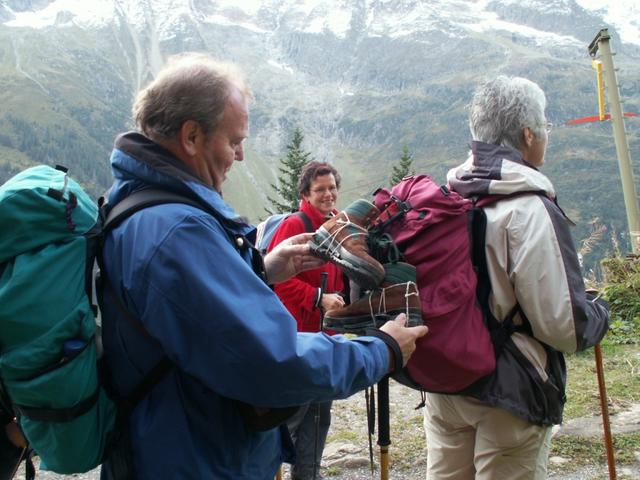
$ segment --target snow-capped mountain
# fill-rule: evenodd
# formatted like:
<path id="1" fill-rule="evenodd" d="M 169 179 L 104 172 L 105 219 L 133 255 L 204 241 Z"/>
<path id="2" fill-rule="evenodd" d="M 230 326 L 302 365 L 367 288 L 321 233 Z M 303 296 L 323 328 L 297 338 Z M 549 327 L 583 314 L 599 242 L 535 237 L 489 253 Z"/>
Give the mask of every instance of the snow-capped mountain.
<path id="1" fill-rule="evenodd" d="M 283 25 L 290 29 L 308 33 L 320 33 L 327 31 L 343 39 L 351 29 L 352 20 L 362 17 L 369 36 L 401 37 L 417 31 L 429 31 L 448 23 L 448 34 L 454 35 L 457 29 L 462 36 L 469 31 L 489 31 L 498 30 L 522 32 L 524 18 L 508 14 L 509 10 L 524 11 L 536 10 L 543 16 L 575 16 L 578 7 L 587 13 L 596 15 L 618 31 L 623 42 L 640 45 L 640 7 L 635 0 L 592 0 L 554 1 L 536 0 L 525 2 L 518 0 L 493 1 L 489 0 L 468 1 L 458 0 L 413 1 L 391 0 L 382 1 L 288 0 L 220 0 L 211 2 L 183 0 L 139 1 L 131 0 L 7 0 L 3 6 L 6 26 L 42 28 L 70 23 L 87 29 L 110 25 L 116 17 L 124 16 L 131 25 L 146 30 L 150 16 L 161 19 L 159 31 L 169 36 L 180 32 L 176 19 L 183 16 L 192 17 L 205 24 L 233 26 L 265 34 L 272 33 Z M 551 31 L 554 25 L 533 23 L 526 28 L 526 35 L 545 43 L 554 40 L 559 43 L 581 43 L 575 28 L 567 28 L 566 35 Z"/>
<path id="2" fill-rule="evenodd" d="M 236 169 L 228 195 L 239 210 L 255 219 L 263 213 L 259 200 L 265 201 L 271 183 L 275 182 L 277 162 L 295 126 L 302 128 L 306 149 L 316 158 L 334 162 L 343 173 L 343 202 L 368 193 L 373 187 L 384 184 L 404 145 L 409 146 L 417 170 L 431 172 L 441 180 L 445 171 L 466 155 L 468 136 L 465 109 L 473 89 L 483 78 L 501 73 L 525 76 L 541 84 L 549 97 L 548 117 L 555 123 L 597 113 L 595 76 L 586 47 L 602 27 L 610 30 L 620 86 L 628 111 L 640 111 L 640 4 L 635 0 L 212 0 L 4 0 L 0 2 L 1 111 L 0 116 L 0 181 L 29 162 L 70 160 L 81 166 L 85 181 L 99 190 L 109 184 L 108 151 L 116 133 L 129 127 L 129 108 L 135 92 L 151 79 L 171 54 L 193 50 L 210 52 L 213 56 L 239 63 L 255 91 L 247 160 Z M 571 213 L 585 222 L 622 202 L 609 125 L 587 125 L 582 128 L 557 128 L 550 148 L 547 172 L 567 193 Z M 576 173 L 598 169 L 600 184 L 588 189 Z M 630 145 L 638 147 L 640 127 L 630 123 Z M 609 207 L 598 207 L 604 197 Z M 625 223 L 623 214 L 614 222 Z"/>

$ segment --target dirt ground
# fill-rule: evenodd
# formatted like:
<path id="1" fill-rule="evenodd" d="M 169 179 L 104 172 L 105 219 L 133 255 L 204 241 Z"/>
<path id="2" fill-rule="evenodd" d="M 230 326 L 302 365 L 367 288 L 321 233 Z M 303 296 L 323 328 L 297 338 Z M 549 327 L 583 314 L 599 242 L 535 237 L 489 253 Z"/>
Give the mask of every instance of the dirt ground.
<path id="1" fill-rule="evenodd" d="M 377 439 L 376 435 L 372 439 L 375 469 L 373 475 L 370 469 L 365 396 L 362 392 L 344 400 L 334 402 L 332 425 L 323 459 L 322 475 L 325 479 L 356 480 L 370 480 L 380 478 Z M 391 444 L 389 448 L 389 479 L 398 480 L 421 480 L 426 478 L 426 447 L 422 423 L 423 411 L 414 409 L 421 402 L 420 393 L 407 388 L 391 380 L 390 385 L 390 404 Z M 606 464 L 571 471 L 570 460 L 567 464 L 550 462 L 550 474 L 548 478 L 552 480 L 605 480 L 609 478 Z M 37 477 L 43 480 L 99 480 L 99 468 L 88 473 L 69 476 L 59 475 L 48 472 L 39 472 Z M 572 435 L 588 434 L 588 429 L 593 429 L 594 419 L 577 419 L 565 425 Z M 640 479 L 640 452 L 637 452 L 638 462 L 633 466 L 617 467 L 618 479 Z M 640 407 L 635 405 L 633 410 L 621 420 L 628 429 L 629 425 L 640 431 Z M 283 466 L 283 480 L 288 480 L 288 466 Z M 15 479 L 25 478 L 22 470 Z"/>

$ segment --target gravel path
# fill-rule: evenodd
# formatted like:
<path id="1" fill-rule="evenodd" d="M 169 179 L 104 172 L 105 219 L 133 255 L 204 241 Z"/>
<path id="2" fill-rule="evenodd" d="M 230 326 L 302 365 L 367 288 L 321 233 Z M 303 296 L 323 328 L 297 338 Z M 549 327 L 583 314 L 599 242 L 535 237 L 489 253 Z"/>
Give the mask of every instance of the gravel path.
<path id="1" fill-rule="evenodd" d="M 333 420 L 323 461 L 323 476 L 327 479 L 356 480 L 368 480 L 381 478 L 377 469 L 379 449 L 376 444 L 376 438 L 373 438 L 374 458 L 376 469 L 373 476 L 370 471 L 365 400 L 364 393 L 359 393 L 345 400 L 335 401 L 333 411 Z M 389 478 L 395 480 L 421 480 L 425 478 L 426 464 L 426 448 L 422 423 L 422 410 L 414 410 L 420 402 L 419 393 L 390 381 L 391 439 L 392 443 L 389 449 Z M 571 471 L 569 462 L 565 464 L 550 465 L 550 480 L 605 480 L 609 478 L 606 464 Z M 68 476 L 59 475 L 48 472 L 39 472 L 38 477 L 42 480 L 99 480 L 99 468 L 88 473 Z M 594 420 L 577 419 L 562 427 L 571 431 L 571 435 L 590 434 L 588 429 L 593 428 Z M 634 465 L 623 468 L 618 466 L 618 479 L 640 479 L 640 451 L 635 454 L 638 460 Z M 625 426 L 634 425 L 634 430 L 640 430 L 640 406 L 635 405 L 631 411 L 621 416 Z M 288 469 L 285 465 L 283 479 L 288 480 Z M 24 478 L 24 473 L 18 473 L 17 479 Z M 612 417 L 612 423 L 616 423 Z"/>

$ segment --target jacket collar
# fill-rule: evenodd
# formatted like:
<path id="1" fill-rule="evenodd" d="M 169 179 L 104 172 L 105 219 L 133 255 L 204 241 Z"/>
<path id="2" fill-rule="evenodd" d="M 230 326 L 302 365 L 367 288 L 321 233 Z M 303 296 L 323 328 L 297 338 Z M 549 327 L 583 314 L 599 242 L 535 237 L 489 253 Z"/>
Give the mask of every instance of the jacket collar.
<path id="1" fill-rule="evenodd" d="M 529 191 L 534 192 L 544 192 L 549 198 L 555 198 L 555 190 L 549 179 L 543 174 L 525 161 L 519 151 L 505 146 L 495 145 L 474 141 L 471 146 L 470 156 L 463 164 L 449 171 L 447 175 L 447 180 L 452 188 L 463 196 L 468 197 L 482 195 L 499 194 L 503 195 Z"/>
<path id="2" fill-rule="evenodd" d="M 323 224 L 327 219 L 320 211 L 308 202 L 304 200 L 301 200 L 299 206 L 299 210 L 305 213 L 309 218 L 314 226 L 319 226 Z M 331 213 L 337 214 L 336 209 Z"/>
<path id="3" fill-rule="evenodd" d="M 185 165 L 170 152 L 158 144 L 138 132 L 128 132 L 117 137 L 110 161 L 115 181 L 109 193 L 108 199 L 110 204 L 115 204 L 133 192 L 145 188 L 155 188 L 167 190 L 192 197 L 196 197 L 201 201 L 208 204 L 223 217 L 238 225 L 240 229 L 252 229 L 247 220 L 237 214 L 230 205 L 225 202 L 220 193 L 201 181 L 190 168 Z"/>

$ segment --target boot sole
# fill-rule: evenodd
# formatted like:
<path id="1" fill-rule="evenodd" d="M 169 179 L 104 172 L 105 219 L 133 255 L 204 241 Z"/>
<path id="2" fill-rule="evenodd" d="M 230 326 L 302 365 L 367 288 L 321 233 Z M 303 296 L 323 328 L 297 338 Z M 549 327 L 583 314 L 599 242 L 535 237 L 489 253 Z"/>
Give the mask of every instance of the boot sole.
<path id="1" fill-rule="evenodd" d="M 324 326 L 339 333 L 356 333 L 360 332 L 364 333 L 365 329 L 373 327 L 372 316 L 368 315 L 351 316 L 347 317 L 334 317 L 324 316 Z M 374 315 L 375 323 L 375 328 L 378 328 L 388 321 L 395 319 L 401 313 L 406 313 L 406 309 L 398 309 Z M 410 327 L 424 324 L 420 310 L 410 308 L 408 317 L 407 326 Z"/>
<path id="2" fill-rule="evenodd" d="M 372 289 L 379 285 L 384 279 L 384 270 L 381 271 L 372 266 L 370 262 L 365 261 L 350 252 L 332 240 L 329 243 L 329 233 L 322 227 L 315 232 L 314 237 L 309 241 L 309 245 L 312 251 L 318 256 L 337 265 L 343 270 L 345 274 L 360 286 L 366 289 Z M 319 242 L 314 241 L 319 236 Z"/>

